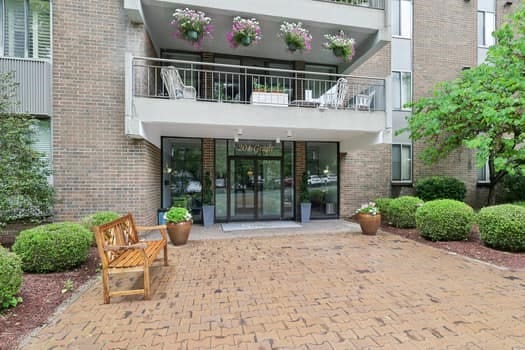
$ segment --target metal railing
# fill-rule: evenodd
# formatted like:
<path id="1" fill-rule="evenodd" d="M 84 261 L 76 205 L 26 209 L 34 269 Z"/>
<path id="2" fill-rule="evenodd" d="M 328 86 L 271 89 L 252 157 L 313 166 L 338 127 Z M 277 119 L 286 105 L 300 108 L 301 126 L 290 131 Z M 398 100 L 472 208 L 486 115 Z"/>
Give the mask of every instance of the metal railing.
<path id="1" fill-rule="evenodd" d="M 0 57 L 0 73 L 13 72 L 13 80 L 18 83 L 17 93 L 15 97 L 18 103 L 12 107 L 11 113 L 24 113 L 36 115 L 51 115 L 52 110 L 51 99 L 51 63 L 46 60 L 5 57 Z"/>
<path id="2" fill-rule="evenodd" d="M 370 8 L 384 10 L 385 8 L 385 0 L 315 0 L 318 1 L 331 2 L 341 4 L 355 6 L 368 7 Z"/>
<path id="3" fill-rule="evenodd" d="M 385 111 L 385 80 L 379 79 L 324 73 L 245 66 L 142 57 L 133 57 L 132 62 L 132 95 L 138 97 L 174 99 L 188 99 L 200 101 L 241 104 L 266 105 L 275 106 L 350 110 L 363 109 L 373 111 Z"/>

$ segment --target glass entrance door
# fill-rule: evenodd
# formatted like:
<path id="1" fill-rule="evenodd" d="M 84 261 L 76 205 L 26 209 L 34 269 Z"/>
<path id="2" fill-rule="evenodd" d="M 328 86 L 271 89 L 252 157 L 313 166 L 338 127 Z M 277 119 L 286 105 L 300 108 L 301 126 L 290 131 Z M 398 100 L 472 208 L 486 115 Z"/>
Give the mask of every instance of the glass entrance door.
<path id="1" fill-rule="evenodd" d="M 245 158 L 233 157 L 229 161 L 229 216 L 230 220 L 248 220 L 271 219 L 280 219 L 282 210 L 282 191 L 281 160 L 271 159 Z"/>

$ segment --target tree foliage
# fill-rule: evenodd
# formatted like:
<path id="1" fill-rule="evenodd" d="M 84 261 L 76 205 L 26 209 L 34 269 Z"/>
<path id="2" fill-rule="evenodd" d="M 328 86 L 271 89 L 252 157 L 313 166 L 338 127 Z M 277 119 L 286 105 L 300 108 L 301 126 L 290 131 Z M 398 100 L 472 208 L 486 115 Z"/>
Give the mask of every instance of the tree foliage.
<path id="1" fill-rule="evenodd" d="M 478 167 L 483 166 L 488 160 L 490 172 L 490 186 L 489 203 L 494 201 L 494 187 L 505 175 L 518 173 L 525 169 L 525 147 L 523 147 L 525 136 L 525 4 L 520 6 L 494 34 L 498 43 L 489 49 L 485 63 L 471 69 L 463 71 L 459 78 L 438 84 L 431 96 L 422 98 L 410 104 L 413 111 L 412 116 L 408 118 L 408 126 L 400 132 L 408 131 L 413 141 L 422 141 L 425 146 L 420 156 L 428 165 L 444 158 L 453 151 L 463 147 L 476 150 L 476 159 Z"/>
<path id="2" fill-rule="evenodd" d="M 8 112 L 13 103 L 13 98 L 16 87 L 11 78 L 11 74 L 0 74 L 0 203 L 0 225 L 16 221 L 30 221 L 37 222 L 50 215 L 53 201 L 53 190 L 48 181 L 48 177 L 51 173 L 50 167 L 43 155 L 32 148 L 35 138 L 36 122 L 34 118 L 22 115 L 15 115 Z"/>

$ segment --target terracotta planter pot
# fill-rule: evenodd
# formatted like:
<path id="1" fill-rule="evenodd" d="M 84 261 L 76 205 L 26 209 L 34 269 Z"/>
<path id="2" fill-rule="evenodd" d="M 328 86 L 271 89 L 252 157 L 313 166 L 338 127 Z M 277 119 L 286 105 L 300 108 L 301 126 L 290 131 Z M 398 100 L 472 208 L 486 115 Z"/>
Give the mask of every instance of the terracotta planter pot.
<path id="1" fill-rule="evenodd" d="M 185 221 L 187 222 L 176 223 L 178 224 L 172 223 L 167 223 L 167 229 L 169 237 L 171 241 L 174 245 L 183 245 L 187 243 L 191 229 L 192 225 L 192 221 Z"/>
<path id="2" fill-rule="evenodd" d="M 361 227 L 362 233 L 368 235 L 375 235 L 377 232 L 380 226 L 381 220 L 381 216 L 380 214 L 374 215 L 364 214 L 360 213 L 358 217 L 358 220 Z"/>

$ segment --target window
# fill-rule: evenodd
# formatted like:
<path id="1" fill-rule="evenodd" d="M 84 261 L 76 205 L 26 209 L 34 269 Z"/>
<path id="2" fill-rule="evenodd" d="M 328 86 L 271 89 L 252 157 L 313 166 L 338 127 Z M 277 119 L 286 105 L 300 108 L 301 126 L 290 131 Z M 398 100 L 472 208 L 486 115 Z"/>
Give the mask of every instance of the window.
<path id="1" fill-rule="evenodd" d="M 410 38 L 412 35 L 412 4 L 411 0 L 392 0 L 392 35 L 397 36 Z"/>
<path id="2" fill-rule="evenodd" d="M 202 187 L 201 177 L 202 171 L 202 148 L 201 139 L 175 138 L 163 138 L 162 143 L 163 165 L 162 163 L 163 189 L 163 208 L 169 208 L 174 205 L 187 207 L 191 212 L 195 220 L 200 220 L 200 214 L 202 203 L 201 195 Z"/>
<path id="3" fill-rule="evenodd" d="M 477 182 L 480 183 L 490 183 L 490 172 L 488 162 L 486 162 L 484 166 L 482 168 L 478 168 L 477 178 Z"/>
<path id="4" fill-rule="evenodd" d="M 3 56 L 29 58 L 51 58 L 51 10 L 49 0 L 0 0 L 0 24 L 1 44 L 0 52 Z"/>
<path id="5" fill-rule="evenodd" d="M 412 146 L 409 144 L 392 144 L 392 181 L 397 182 L 412 182 Z"/>
<path id="6" fill-rule="evenodd" d="M 404 107 L 405 104 L 411 102 L 412 98 L 412 87 L 411 72 L 392 72 L 393 80 L 392 78 L 393 98 L 393 109 L 397 110 L 406 109 L 410 109 Z"/>
<path id="7" fill-rule="evenodd" d="M 310 193 L 311 209 L 311 214 L 313 218 L 332 217 L 336 217 L 338 212 L 338 190 L 339 186 L 338 173 L 338 144 L 331 142 L 307 142 L 306 146 L 307 164 L 307 185 Z"/>
<path id="8" fill-rule="evenodd" d="M 482 11 L 478 11 L 478 46 L 487 47 L 491 46 L 495 44 L 495 40 L 492 34 L 495 30 L 495 14 L 491 12 Z"/>

